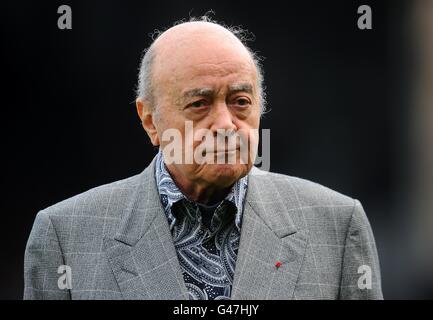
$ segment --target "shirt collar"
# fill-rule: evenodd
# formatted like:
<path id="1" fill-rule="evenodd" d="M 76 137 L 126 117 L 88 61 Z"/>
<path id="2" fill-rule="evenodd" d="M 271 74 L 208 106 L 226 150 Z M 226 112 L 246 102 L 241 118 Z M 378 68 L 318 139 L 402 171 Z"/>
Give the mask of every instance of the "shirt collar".
<path id="1" fill-rule="evenodd" d="M 156 182 L 162 204 L 170 226 L 170 230 L 173 228 L 176 222 L 176 218 L 172 212 L 171 207 L 177 202 L 183 199 L 189 200 L 179 189 L 173 180 L 165 165 L 161 148 L 160 148 L 156 158 L 155 172 Z M 224 200 L 231 202 L 235 206 L 237 210 L 235 218 L 235 224 L 239 231 L 240 231 L 241 226 L 244 202 L 248 185 L 248 175 L 236 181 Z"/>

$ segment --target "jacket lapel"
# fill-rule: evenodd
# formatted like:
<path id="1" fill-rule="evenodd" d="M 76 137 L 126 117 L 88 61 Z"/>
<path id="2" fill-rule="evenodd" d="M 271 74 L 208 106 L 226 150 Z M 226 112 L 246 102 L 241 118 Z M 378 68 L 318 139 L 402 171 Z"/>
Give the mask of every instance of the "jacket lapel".
<path id="1" fill-rule="evenodd" d="M 288 213 L 292 209 L 285 206 L 269 176 L 254 167 L 249 176 L 249 184 L 244 208 L 240 242 L 235 270 L 232 299 L 277 299 L 292 299 L 295 287 L 306 249 L 307 237 L 301 232 L 297 230 Z M 288 203 L 296 203 L 296 201 L 284 201 Z M 278 261 L 282 265 L 276 266 Z"/>
<path id="2" fill-rule="evenodd" d="M 124 298 L 133 300 L 140 299 L 157 299 L 161 300 L 176 299 L 188 299 L 188 293 L 184 283 L 182 274 L 165 214 L 160 201 L 155 183 L 154 170 L 155 160 L 143 171 L 139 178 L 139 183 L 136 187 L 116 233 L 113 239 L 109 238 L 104 238 L 104 249 L 118 286 Z"/>

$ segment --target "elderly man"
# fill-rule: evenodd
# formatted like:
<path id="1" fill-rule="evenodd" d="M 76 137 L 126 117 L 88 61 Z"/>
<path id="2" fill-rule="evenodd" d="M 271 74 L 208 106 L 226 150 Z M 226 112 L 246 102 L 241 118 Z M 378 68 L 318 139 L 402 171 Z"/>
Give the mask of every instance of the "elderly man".
<path id="1" fill-rule="evenodd" d="M 143 57 L 140 71 L 136 106 L 142 125 L 154 146 L 159 146 L 159 152 L 149 166 L 138 175 L 93 189 L 54 205 L 38 213 L 27 245 L 25 257 L 25 299 L 361 299 L 381 299 L 380 269 L 374 239 L 368 220 L 359 202 L 315 183 L 285 175 L 265 172 L 253 166 L 258 136 L 250 133 L 258 129 L 264 105 L 263 80 L 258 59 L 233 30 L 208 20 L 195 20 L 178 24 L 159 35 Z M 221 132 L 230 135 L 240 133 L 236 144 L 217 143 L 211 138 L 220 136 Z M 245 156 L 241 151 L 244 145 L 251 147 Z M 178 132 L 167 139 L 167 132 Z M 180 152 L 180 157 L 172 158 L 174 152 Z M 198 137 L 198 131 L 207 133 Z"/>

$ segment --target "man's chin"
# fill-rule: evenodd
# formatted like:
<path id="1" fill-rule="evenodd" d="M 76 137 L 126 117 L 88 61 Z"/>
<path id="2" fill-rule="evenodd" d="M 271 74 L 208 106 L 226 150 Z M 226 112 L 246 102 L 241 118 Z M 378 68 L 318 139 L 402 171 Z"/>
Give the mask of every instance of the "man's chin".
<path id="1" fill-rule="evenodd" d="M 239 179 L 248 174 L 248 169 L 246 165 L 234 164 L 208 164 L 203 172 L 204 174 L 202 178 L 211 183 L 216 185 L 220 185 L 222 188 L 227 187 L 231 185 Z"/>

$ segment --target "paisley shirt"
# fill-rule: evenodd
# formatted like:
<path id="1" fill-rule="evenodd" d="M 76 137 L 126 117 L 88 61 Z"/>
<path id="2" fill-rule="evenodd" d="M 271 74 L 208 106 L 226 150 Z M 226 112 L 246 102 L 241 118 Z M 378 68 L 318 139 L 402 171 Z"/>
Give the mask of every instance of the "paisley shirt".
<path id="1" fill-rule="evenodd" d="M 165 165 L 161 149 L 160 149 L 156 159 L 155 173 L 156 181 L 162 205 L 168 220 L 178 258 L 183 274 L 184 281 L 191 300 L 205 300 L 230 299 L 236 261 L 240 238 L 240 233 L 244 201 L 248 184 L 248 175 L 240 179 L 235 183 L 225 199 L 213 206 L 209 206 L 193 202 L 183 195 L 172 179 Z"/>

